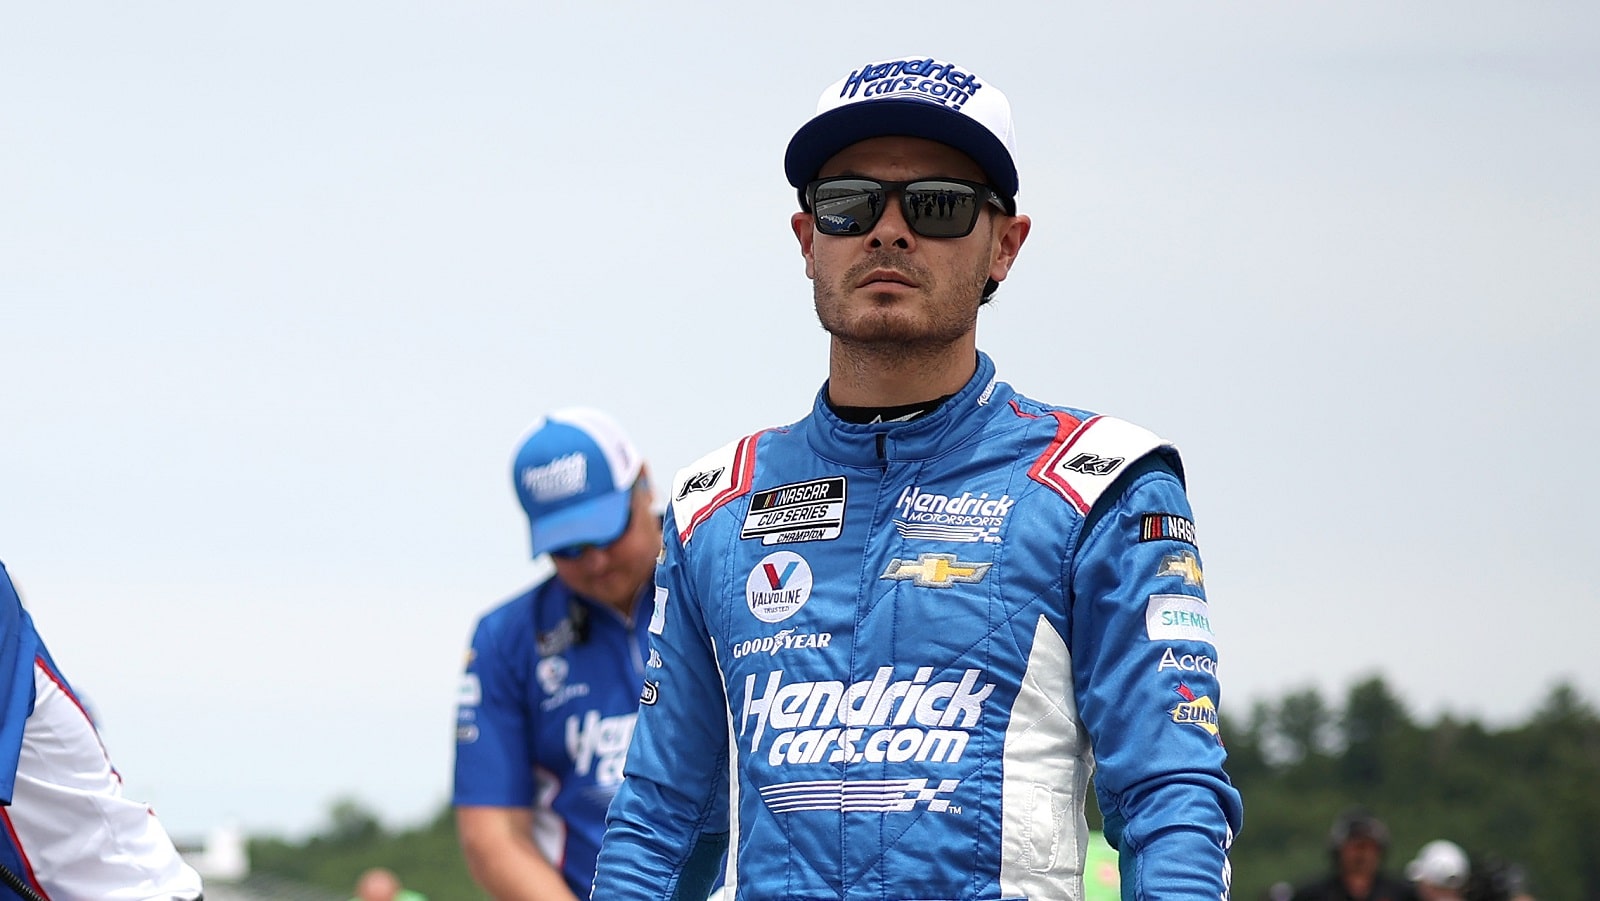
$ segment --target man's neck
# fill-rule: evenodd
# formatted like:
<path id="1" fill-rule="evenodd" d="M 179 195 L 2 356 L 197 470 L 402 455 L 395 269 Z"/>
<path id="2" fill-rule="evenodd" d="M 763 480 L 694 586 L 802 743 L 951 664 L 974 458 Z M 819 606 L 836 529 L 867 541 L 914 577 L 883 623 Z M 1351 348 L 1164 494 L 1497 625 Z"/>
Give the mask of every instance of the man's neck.
<path id="1" fill-rule="evenodd" d="M 957 393 L 972 378 L 977 366 L 975 341 L 960 341 L 946 347 L 924 351 L 899 347 L 889 348 L 844 344 L 836 339 L 831 344 L 828 398 L 834 405 L 854 407 L 892 407 L 919 403 Z"/>

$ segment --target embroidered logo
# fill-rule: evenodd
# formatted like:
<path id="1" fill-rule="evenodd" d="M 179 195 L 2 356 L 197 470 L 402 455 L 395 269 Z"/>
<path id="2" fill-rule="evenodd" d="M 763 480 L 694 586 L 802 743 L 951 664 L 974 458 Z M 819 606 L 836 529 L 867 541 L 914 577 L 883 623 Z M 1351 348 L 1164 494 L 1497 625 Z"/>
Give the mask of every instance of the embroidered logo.
<path id="1" fill-rule="evenodd" d="M 955 554 L 937 553 L 923 553 L 915 560 L 893 559 L 880 578 L 894 580 L 911 580 L 915 586 L 933 588 L 949 588 L 958 583 L 976 583 L 982 580 L 992 565 L 991 563 L 974 563 L 960 561 Z"/>

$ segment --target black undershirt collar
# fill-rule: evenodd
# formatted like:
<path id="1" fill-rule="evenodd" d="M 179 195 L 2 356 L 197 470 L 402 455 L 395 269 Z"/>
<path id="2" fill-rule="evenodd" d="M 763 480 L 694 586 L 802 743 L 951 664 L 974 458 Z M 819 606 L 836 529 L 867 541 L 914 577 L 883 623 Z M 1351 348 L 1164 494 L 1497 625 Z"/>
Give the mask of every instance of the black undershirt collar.
<path id="1" fill-rule="evenodd" d="M 934 411 L 944 402 L 955 395 L 951 394 L 934 399 L 899 405 L 883 407 L 873 406 L 847 406 L 836 404 L 830 399 L 826 400 L 827 406 L 842 420 L 856 424 L 866 424 L 886 422 L 908 422 L 922 417 Z"/>

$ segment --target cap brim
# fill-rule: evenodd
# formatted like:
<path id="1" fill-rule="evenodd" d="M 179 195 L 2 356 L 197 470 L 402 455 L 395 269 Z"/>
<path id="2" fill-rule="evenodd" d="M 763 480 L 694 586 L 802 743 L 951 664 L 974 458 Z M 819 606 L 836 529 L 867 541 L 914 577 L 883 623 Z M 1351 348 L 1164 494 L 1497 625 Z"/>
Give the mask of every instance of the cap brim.
<path id="1" fill-rule="evenodd" d="M 628 523 L 632 489 L 626 489 L 580 503 L 542 517 L 530 527 L 532 555 L 537 556 L 560 548 L 583 544 L 605 545 L 617 540 L 625 530 Z"/>
<path id="2" fill-rule="evenodd" d="M 791 185 L 800 189 L 814 179 L 826 161 L 850 145 L 869 138 L 896 135 L 924 138 L 949 145 L 967 154 L 983 169 L 993 186 L 1006 198 L 1014 197 L 1018 188 L 1018 177 L 1014 162 L 1004 143 L 979 122 L 932 102 L 903 98 L 886 98 L 849 104 L 820 114 L 805 124 L 792 138 L 785 155 L 785 171 Z"/>

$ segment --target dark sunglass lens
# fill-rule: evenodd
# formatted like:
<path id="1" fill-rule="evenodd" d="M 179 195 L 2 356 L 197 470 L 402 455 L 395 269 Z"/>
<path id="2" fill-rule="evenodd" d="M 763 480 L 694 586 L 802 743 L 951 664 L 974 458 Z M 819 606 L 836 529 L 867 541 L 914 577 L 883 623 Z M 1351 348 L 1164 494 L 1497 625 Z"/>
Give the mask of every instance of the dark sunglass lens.
<path id="1" fill-rule="evenodd" d="M 881 214 L 883 205 L 883 190 L 880 184 L 870 179 L 829 179 L 817 185 L 813 192 L 813 208 L 817 230 L 827 235 L 847 235 L 864 233 L 872 228 Z"/>
<path id="2" fill-rule="evenodd" d="M 919 234 L 930 237 L 960 237 L 970 233 L 976 221 L 979 204 L 978 191 L 971 186 L 955 182 L 933 180 L 910 183 L 904 190 L 904 210 L 909 225 Z"/>

